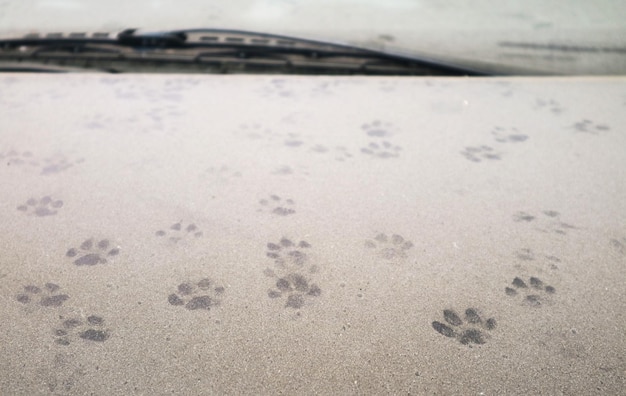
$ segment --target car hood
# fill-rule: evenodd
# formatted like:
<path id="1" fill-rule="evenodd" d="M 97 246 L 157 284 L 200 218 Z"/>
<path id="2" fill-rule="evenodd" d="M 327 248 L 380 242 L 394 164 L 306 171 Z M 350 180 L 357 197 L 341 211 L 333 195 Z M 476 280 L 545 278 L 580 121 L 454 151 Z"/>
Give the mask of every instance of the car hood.
<path id="1" fill-rule="evenodd" d="M 554 79 L 338 78 L 334 77 L 22 75 L 7 74 L 0 76 L 0 118 L 4 121 L 0 148 L 0 201 L 1 389 L 8 394 L 54 392 L 78 394 L 191 393 L 315 394 L 410 393 L 620 393 L 624 388 L 626 241 L 626 191 L 625 78 Z"/>

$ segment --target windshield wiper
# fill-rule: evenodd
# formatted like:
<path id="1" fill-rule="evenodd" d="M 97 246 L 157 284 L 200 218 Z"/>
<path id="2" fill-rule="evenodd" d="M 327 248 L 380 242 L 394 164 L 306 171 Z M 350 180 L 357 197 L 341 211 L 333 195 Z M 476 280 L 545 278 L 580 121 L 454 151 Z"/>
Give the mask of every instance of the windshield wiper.
<path id="1" fill-rule="evenodd" d="M 170 72 L 308 74 L 347 75 L 422 75 L 455 76 L 482 76 L 491 74 L 426 58 L 391 53 L 346 45 L 271 34 L 235 30 L 213 29 L 201 29 L 155 32 L 143 32 L 136 29 L 129 29 L 116 33 L 64 33 L 30 34 L 23 37 L 0 39 L 0 71 L 4 62 L 38 63 L 48 65 L 92 68 L 114 72 Z"/>

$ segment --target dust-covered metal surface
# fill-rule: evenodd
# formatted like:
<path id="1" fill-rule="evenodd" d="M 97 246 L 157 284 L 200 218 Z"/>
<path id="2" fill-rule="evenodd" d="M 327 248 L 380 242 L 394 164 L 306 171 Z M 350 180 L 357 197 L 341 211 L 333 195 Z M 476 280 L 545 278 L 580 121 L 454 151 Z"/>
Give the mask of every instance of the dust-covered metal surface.
<path id="1" fill-rule="evenodd" d="M 51 75 L 1 75 L 0 80 L 0 181 L 0 349 L 0 394 L 379 394 L 624 393 L 625 384 L 626 313 L 626 79 L 544 79 L 319 78 Z"/>

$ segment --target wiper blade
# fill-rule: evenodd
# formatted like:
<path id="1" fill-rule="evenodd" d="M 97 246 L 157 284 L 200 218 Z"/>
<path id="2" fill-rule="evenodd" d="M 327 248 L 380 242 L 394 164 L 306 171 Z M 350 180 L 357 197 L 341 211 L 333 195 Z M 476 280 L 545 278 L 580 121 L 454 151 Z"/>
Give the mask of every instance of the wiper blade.
<path id="1" fill-rule="evenodd" d="M 125 29 L 117 35 L 117 39 L 120 44 L 134 47 L 153 48 L 179 48 L 184 47 L 188 40 L 188 36 L 184 31 L 174 32 L 164 32 L 142 33 L 137 33 L 138 29 Z"/>
<path id="2" fill-rule="evenodd" d="M 295 74 L 344 74 L 482 76 L 491 74 L 430 59 L 385 52 L 346 45 L 264 33 L 218 29 L 197 29 L 157 32 L 143 32 L 136 29 L 127 29 L 117 34 L 109 33 L 66 33 L 30 34 L 23 37 L 8 39 L 0 39 L 0 61 L 25 61 L 89 67 L 118 71 L 146 71 L 146 66 L 160 72 L 166 66 L 178 71 L 233 73 L 243 72 L 254 73 L 262 72 Z"/>

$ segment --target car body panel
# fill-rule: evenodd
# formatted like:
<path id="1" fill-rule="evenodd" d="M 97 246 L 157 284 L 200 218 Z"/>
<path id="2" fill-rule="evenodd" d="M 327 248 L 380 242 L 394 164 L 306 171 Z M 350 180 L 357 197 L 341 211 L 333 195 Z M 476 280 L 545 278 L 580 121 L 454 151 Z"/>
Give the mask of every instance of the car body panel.
<path id="1" fill-rule="evenodd" d="M 0 389 L 2 394 L 281 394 L 530 394 L 623 393 L 625 388 L 626 308 L 626 78 L 414 78 L 137 75 L 6 75 L 0 76 L 0 181 L 0 316 Z"/>

